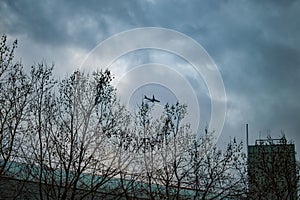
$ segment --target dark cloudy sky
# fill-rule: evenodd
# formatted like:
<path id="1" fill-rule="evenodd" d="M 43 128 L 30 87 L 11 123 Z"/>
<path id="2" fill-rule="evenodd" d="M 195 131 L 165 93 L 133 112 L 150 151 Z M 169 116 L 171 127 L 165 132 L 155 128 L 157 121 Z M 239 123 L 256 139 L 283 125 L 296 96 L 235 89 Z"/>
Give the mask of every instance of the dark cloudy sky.
<path id="1" fill-rule="evenodd" d="M 300 92 L 299 88 L 300 70 L 300 0 L 275 1 L 271 0 L 259 1 L 234 0 L 230 1 L 157 0 L 133 1 L 67 1 L 50 0 L 46 1 L 30 0 L 0 0 L 0 34 L 7 34 L 11 40 L 16 38 L 20 41 L 17 56 L 27 67 L 42 60 L 55 64 L 55 75 L 63 77 L 78 68 L 85 56 L 102 41 L 117 33 L 135 28 L 150 27 L 159 27 L 171 29 L 187 35 L 202 45 L 217 65 L 223 79 L 227 98 L 227 109 L 224 127 L 219 142 L 226 142 L 231 137 L 235 136 L 245 141 L 245 123 L 249 123 L 250 133 L 250 142 L 254 144 L 255 138 L 265 138 L 269 129 L 273 138 L 281 136 L 281 130 L 285 131 L 287 139 L 296 142 L 298 152 L 300 152 Z M 166 65 L 171 63 L 177 66 L 186 65 L 183 61 L 166 52 L 149 52 L 145 51 L 132 53 L 125 59 L 119 59 L 117 66 L 144 64 L 148 61 L 155 62 L 161 62 Z M 200 108 L 205 120 L 210 104 L 205 101 L 207 90 L 203 89 L 196 90 L 199 99 L 204 98 Z M 203 81 L 193 81 L 192 72 L 188 70 L 182 70 L 182 76 L 190 81 L 195 90 Z M 161 86 L 157 89 L 162 97 L 164 87 Z M 131 77 L 129 81 L 136 82 L 135 77 Z M 144 86 L 146 93 L 150 89 Z"/>

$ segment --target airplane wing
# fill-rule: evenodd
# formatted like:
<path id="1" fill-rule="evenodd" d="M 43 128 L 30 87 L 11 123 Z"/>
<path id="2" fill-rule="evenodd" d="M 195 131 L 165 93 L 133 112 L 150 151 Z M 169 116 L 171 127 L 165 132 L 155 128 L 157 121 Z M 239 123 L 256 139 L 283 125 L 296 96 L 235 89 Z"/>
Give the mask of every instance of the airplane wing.
<path id="1" fill-rule="evenodd" d="M 155 102 L 161 102 L 159 100 L 155 99 L 154 94 L 152 98 L 152 99 L 148 97 L 145 95 L 144 98 L 145 99 L 149 101 L 154 103 Z"/>
<path id="2" fill-rule="evenodd" d="M 150 97 L 149 99 L 145 94 L 144 99 L 151 101 Z"/>

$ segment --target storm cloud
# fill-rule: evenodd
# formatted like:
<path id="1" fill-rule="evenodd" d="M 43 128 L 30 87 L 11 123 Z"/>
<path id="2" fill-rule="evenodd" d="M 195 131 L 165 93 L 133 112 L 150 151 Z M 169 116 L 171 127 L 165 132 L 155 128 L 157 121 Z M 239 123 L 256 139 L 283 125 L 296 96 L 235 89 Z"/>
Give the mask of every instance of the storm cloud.
<path id="1" fill-rule="evenodd" d="M 220 139 L 220 143 L 228 141 L 229 137 L 236 137 L 245 141 L 244 125 L 249 122 L 251 144 L 259 137 L 265 138 L 269 128 L 273 138 L 281 136 L 281 130 L 285 131 L 287 139 L 296 141 L 297 152 L 300 152 L 300 110 L 300 92 L 299 88 L 300 74 L 300 1 L 295 0 L 279 1 L 248 1 L 244 0 L 222 1 L 196 1 L 171 0 L 161 1 L 157 0 L 139 1 L 72 1 L 64 2 L 56 0 L 52 1 L 22 0 L 11 1 L 1 0 L 0 5 L 0 33 L 8 35 L 11 40 L 18 38 L 19 44 L 16 55 L 27 67 L 42 60 L 55 63 L 55 75 L 63 77 L 76 69 L 88 53 L 101 42 L 107 38 L 120 32 L 135 28 L 148 27 L 159 27 L 173 29 L 190 37 L 203 46 L 217 65 L 223 79 L 227 96 L 227 111 L 225 125 Z M 118 62 L 126 66 L 156 62 L 160 59 L 165 59 L 161 63 L 176 63 L 178 69 L 189 64 L 162 53 L 148 51 L 143 54 L 121 58 Z M 197 80 L 189 70 L 181 72 L 187 78 L 204 101 L 208 100 L 207 89 L 202 87 L 203 80 Z M 201 107 L 202 113 L 210 112 L 207 107 Z M 206 102 L 202 106 L 211 105 Z"/>

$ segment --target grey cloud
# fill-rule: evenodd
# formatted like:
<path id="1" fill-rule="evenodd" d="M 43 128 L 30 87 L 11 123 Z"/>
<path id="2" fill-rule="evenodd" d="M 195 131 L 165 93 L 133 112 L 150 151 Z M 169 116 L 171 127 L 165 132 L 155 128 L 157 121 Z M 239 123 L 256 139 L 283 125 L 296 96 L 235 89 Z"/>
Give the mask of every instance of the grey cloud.
<path id="1" fill-rule="evenodd" d="M 52 45 L 85 45 L 91 48 L 97 44 L 98 42 L 115 33 L 111 27 L 116 26 L 116 24 L 110 24 L 118 21 L 134 23 L 136 16 L 130 14 L 134 8 L 133 4 L 129 4 L 124 1 L 117 2 L 97 1 L 86 2 L 78 1 L 65 2 L 57 1 L 34 1 L 28 0 L 22 1 L 19 0 L 15 1 L 3 1 L 1 4 L 0 14 L 1 18 L 5 19 L 0 25 L 1 32 L 4 32 L 18 36 L 24 34 L 31 38 L 37 42 Z M 99 34 L 103 37 L 96 38 Z M 124 29 L 128 28 L 127 24 Z"/>
<path id="2" fill-rule="evenodd" d="M 173 1 L 169 0 L 163 1 L 156 0 L 144 1 L 73 1 L 66 2 L 57 1 L 43 1 L 25 0 L 7 1 L 0 2 L 0 32 L 9 34 L 15 37 L 26 34 L 29 39 L 26 44 L 48 45 L 52 49 L 60 49 L 56 52 L 63 52 L 68 48 L 75 48 L 88 50 L 94 47 L 100 42 L 113 34 L 133 28 L 149 26 L 156 26 L 174 29 L 187 35 L 199 42 L 207 51 L 216 63 L 222 75 L 228 96 L 228 108 L 227 119 L 223 133 L 223 139 L 234 135 L 244 139 L 244 123 L 250 123 L 250 127 L 253 132 L 253 140 L 259 131 L 269 128 L 274 131 L 274 137 L 278 135 L 281 129 L 286 130 L 289 139 L 300 140 L 298 133 L 300 129 L 300 107 L 298 102 L 300 98 L 299 86 L 300 76 L 300 12 L 300 2 L 296 0 L 276 1 L 248 1 L 244 0 L 224 1 L 188 1 L 181 0 Z M 145 62 L 152 61 L 151 52 L 137 53 L 127 56 L 131 63 Z M 63 58 L 59 53 L 48 51 L 49 56 L 53 55 L 53 61 L 59 64 L 63 59 L 67 60 L 69 57 Z M 186 75 L 192 84 L 196 85 L 200 82 L 192 76 Z M 30 53 L 38 55 L 42 53 L 33 51 L 22 55 L 30 56 Z M 165 56 L 163 59 L 171 59 L 166 62 L 178 62 Z M 203 110 L 209 112 L 207 108 L 210 105 L 205 104 Z M 300 144 L 297 150 L 300 153 Z M 199 92 L 199 97 L 204 97 Z M 197 86 L 197 90 L 203 87 Z M 136 56 L 138 61 L 134 61 Z"/>

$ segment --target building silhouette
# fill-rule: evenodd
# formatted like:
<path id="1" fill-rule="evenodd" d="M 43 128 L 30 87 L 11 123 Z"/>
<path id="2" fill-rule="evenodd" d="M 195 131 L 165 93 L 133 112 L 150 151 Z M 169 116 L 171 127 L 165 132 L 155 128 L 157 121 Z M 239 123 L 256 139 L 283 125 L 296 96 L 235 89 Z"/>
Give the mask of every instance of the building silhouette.
<path id="1" fill-rule="evenodd" d="M 248 164 L 249 186 L 249 199 L 281 199 L 279 200 L 287 199 L 292 200 L 297 199 L 297 176 L 296 169 L 295 148 L 295 144 L 288 144 L 284 136 L 280 139 L 273 139 L 269 138 L 264 140 L 256 140 L 255 145 L 248 145 Z"/>

